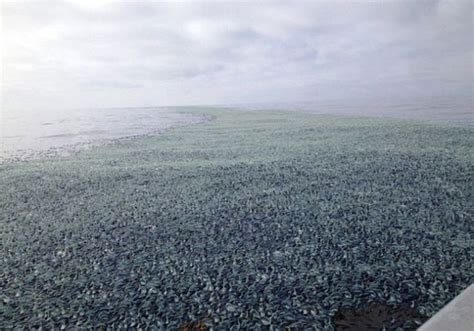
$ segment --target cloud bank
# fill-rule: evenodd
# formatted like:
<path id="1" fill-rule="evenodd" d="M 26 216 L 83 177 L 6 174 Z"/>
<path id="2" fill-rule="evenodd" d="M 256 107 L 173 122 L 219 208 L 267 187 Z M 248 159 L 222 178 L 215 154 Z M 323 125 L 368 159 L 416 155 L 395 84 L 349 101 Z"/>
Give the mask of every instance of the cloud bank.
<path id="1" fill-rule="evenodd" d="M 2 29 L 1 33 L 2 61 L 1 88 L 4 108 L 94 107 L 234 103 L 243 102 L 287 102 L 307 100 L 401 99 L 445 97 L 472 100 L 473 56 L 472 1 L 310 2 L 192 2 L 169 3 L 151 2 L 79 1 L 2 1 Z"/>

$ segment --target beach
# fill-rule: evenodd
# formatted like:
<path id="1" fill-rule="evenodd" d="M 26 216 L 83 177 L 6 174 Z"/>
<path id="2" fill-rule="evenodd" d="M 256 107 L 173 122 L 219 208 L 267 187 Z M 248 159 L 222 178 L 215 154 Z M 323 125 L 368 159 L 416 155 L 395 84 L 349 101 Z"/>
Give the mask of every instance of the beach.
<path id="1" fill-rule="evenodd" d="M 190 329 L 197 327 L 220 329 L 283 328 L 329 330 L 336 328 L 341 311 L 363 309 L 373 304 L 409 311 L 413 318 L 403 318 L 390 325 L 405 328 L 416 328 L 472 283 L 472 188 L 474 135 L 472 127 L 381 118 L 338 116 L 279 111 L 242 111 L 224 108 L 182 107 L 173 111 L 210 120 L 177 126 L 159 133 L 97 146 L 66 156 L 0 164 L 0 328 L 22 327 L 65 328 L 133 328 Z"/>

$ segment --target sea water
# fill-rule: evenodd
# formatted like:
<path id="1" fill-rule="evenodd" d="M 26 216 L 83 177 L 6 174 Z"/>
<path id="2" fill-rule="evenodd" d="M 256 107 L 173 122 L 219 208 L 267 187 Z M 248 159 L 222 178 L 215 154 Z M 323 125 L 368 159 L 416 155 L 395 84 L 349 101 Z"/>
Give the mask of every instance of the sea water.
<path id="1" fill-rule="evenodd" d="M 153 134 L 172 127 L 196 122 L 203 120 L 198 116 L 175 111 L 167 107 L 145 107 L 141 108 L 77 109 L 73 110 L 13 111 L 2 110 L 0 121 L 0 161 L 15 159 L 27 159 L 41 157 L 46 155 L 67 154 L 74 151 L 91 147 L 121 138 Z"/>

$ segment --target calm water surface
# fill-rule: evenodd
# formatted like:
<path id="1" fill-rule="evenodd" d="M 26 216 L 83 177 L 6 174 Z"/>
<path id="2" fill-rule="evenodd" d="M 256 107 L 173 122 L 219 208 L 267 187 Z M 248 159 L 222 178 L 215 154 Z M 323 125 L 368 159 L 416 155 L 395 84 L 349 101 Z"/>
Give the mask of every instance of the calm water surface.
<path id="1" fill-rule="evenodd" d="M 53 111 L 31 112 L 33 111 L 14 112 L 3 111 L 0 123 L 0 162 L 13 159 L 27 159 L 60 154 L 63 155 L 81 149 L 85 149 L 117 139 L 143 135 L 154 134 L 168 128 L 202 121 L 204 119 L 193 115 L 173 112 L 172 108 L 160 107 L 140 108 L 83 109 L 62 111 L 57 110 Z"/>

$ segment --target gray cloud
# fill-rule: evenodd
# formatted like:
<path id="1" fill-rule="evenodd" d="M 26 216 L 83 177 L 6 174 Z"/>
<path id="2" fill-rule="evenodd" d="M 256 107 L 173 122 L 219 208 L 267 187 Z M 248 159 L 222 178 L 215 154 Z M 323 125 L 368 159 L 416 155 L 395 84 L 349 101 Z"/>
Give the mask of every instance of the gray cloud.
<path id="1" fill-rule="evenodd" d="M 44 107 L 87 107 L 250 102 L 284 102 L 304 100 L 348 100 L 362 98 L 415 98 L 448 97 L 462 99 L 472 99 L 472 60 L 473 56 L 472 1 L 313 2 L 258 2 L 202 2 L 164 3 L 150 2 L 107 2 L 99 6 L 91 1 L 82 1 L 2 2 L 2 91 L 4 108 Z"/>

